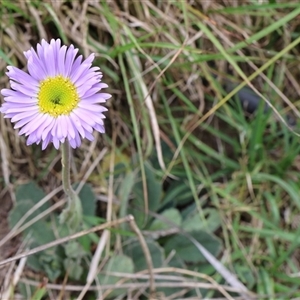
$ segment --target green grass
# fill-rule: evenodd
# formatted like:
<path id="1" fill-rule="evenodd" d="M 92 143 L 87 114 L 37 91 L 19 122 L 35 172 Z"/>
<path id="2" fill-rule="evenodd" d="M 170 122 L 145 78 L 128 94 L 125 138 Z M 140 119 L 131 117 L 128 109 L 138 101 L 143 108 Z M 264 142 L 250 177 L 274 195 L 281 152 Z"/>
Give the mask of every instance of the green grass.
<path id="1" fill-rule="evenodd" d="M 84 2 L 76 1 L 57 1 L 55 5 L 38 1 L 4 1 L 0 9 L 0 59 L 1 89 L 8 85 L 4 72 L 7 64 L 25 68 L 22 52 L 33 46 L 43 38 L 60 37 L 65 44 L 74 43 L 85 56 L 94 51 L 97 57 L 96 64 L 100 66 L 113 97 L 107 104 L 106 136 L 97 136 L 97 141 L 92 145 L 85 141 L 82 147 L 74 152 L 73 181 L 82 181 L 90 166 L 94 168 L 88 180 L 99 202 L 96 215 L 109 220 L 114 220 L 132 213 L 147 240 L 157 275 L 165 276 L 159 268 L 174 267 L 186 270 L 185 281 L 193 281 L 192 270 L 205 277 L 197 283 L 215 282 L 215 286 L 226 288 L 228 284 L 214 264 L 197 260 L 192 262 L 176 253 L 166 253 L 166 246 L 175 236 L 167 230 L 178 228 L 177 235 L 183 236 L 190 217 L 201 244 L 209 250 L 212 244 L 218 251 L 211 253 L 251 291 L 260 299 L 290 299 L 300 297 L 300 251 L 299 224 L 300 212 L 299 139 L 298 110 L 300 93 L 299 76 L 300 10 L 298 0 L 280 4 L 275 1 L 246 1 L 228 2 L 225 7 L 222 1 L 199 1 L 192 6 L 183 1 L 129 1 L 128 6 L 117 1 Z M 60 172 L 59 153 L 50 148 L 42 152 L 39 146 L 26 147 L 24 138 L 17 135 L 10 123 L 0 116 L 1 149 L 0 192 L 13 200 L 16 188 L 25 182 L 34 180 L 47 194 L 60 185 Z M 124 253 L 137 264 L 132 272 L 127 272 L 133 276 L 144 262 L 133 260 L 130 253 L 141 253 L 127 245 L 134 244 L 127 225 L 123 223 L 120 230 L 113 231 L 105 253 L 102 258 L 104 270 Z M 170 299 L 196 297 L 201 293 L 206 297 L 230 299 L 221 289 L 189 288 L 180 296 L 175 295 L 178 291 L 175 286 L 157 288 Z M 240 91 L 247 93 L 245 86 L 260 94 L 261 102 L 254 115 L 247 114 L 236 95 Z M 56 282 L 80 286 L 86 284 L 84 275 L 75 282 L 63 273 Z M 147 291 L 134 286 L 143 281 L 124 277 L 134 292 L 142 291 L 139 299 L 148 299 Z M 105 146 L 108 150 L 100 165 L 92 165 Z M 92 243 L 84 264 L 88 268 L 96 246 Z M 154 219 L 160 220 L 160 230 L 150 231 Z M 29 286 L 30 273 L 25 273 L 20 283 Z M 209 233 L 211 240 L 200 240 L 203 228 Z M 266 114 L 262 111 L 266 100 L 273 106 Z M 108 276 L 104 284 L 117 284 L 114 276 Z M 225 84 L 230 81 L 235 87 L 226 94 Z M 156 277 L 156 283 L 169 281 L 167 277 Z M 188 248 L 192 255 L 201 256 L 199 250 Z M 9 181 L 2 179 L 8 167 L 10 175 Z M 65 297 L 71 299 L 79 293 L 74 291 Z M 226 289 L 233 299 L 237 291 Z M 55 195 L 53 203 L 57 202 L 63 195 Z M 123 289 L 124 296 L 131 291 L 128 287 Z M 294 118 L 296 124 L 288 123 L 290 117 Z M 38 27 L 37 15 L 44 29 Z M 92 300 L 97 293 L 89 292 Z M 20 284 L 16 289 L 25 292 Z M 180 276 L 174 268 L 173 276 Z M 45 290 L 33 288 L 33 292 Z"/>

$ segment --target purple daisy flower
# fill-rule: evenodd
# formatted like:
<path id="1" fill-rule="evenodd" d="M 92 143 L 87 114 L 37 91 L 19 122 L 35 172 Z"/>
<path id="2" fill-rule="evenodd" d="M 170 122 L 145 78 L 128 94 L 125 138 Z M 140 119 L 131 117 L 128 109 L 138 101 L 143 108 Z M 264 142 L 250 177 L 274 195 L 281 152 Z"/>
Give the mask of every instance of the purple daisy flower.
<path id="1" fill-rule="evenodd" d="M 28 61 L 27 65 L 29 74 L 13 66 L 8 66 L 7 74 L 10 79 L 11 89 L 4 89 L 0 92 L 4 97 L 4 104 L 0 108 L 0 112 L 4 113 L 5 118 L 11 118 L 15 129 L 20 128 L 19 135 L 28 136 L 27 145 L 41 142 L 44 150 L 51 141 L 57 150 L 60 144 L 68 140 L 71 146 L 75 148 L 80 146 L 82 137 L 93 141 L 93 130 L 103 133 L 105 132 L 103 119 L 106 117 L 102 113 L 108 110 L 98 103 L 104 103 L 112 96 L 107 93 L 98 93 L 104 88 L 108 87 L 106 83 L 101 83 L 102 74 L 97 67 L 91 67 L 94 59 L 94 54 L 90 55 L 86 60 L 82 61 L 82 54 L 76 58 L 78 50 L 71 46 L 61 46 L 61 41 L 52 39 L 49 45 L 44 39 L 37 47 L 37 52 L 33 48 L 23 53 Z"/>

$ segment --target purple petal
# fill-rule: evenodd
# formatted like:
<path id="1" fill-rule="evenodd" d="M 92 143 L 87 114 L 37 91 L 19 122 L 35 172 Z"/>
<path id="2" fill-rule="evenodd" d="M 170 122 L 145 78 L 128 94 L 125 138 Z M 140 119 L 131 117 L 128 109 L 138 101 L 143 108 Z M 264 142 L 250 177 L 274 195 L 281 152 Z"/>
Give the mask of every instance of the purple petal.
<path id="1" fill-rule="evenodd" d="M 22 84 L 23 85 L 29 85 L 38 87 L 39 83 L 38 81 L 31 76 L 29 75 L 25 72 L 19 69 L 12 66 L 8 66 L 7 69 L 10 71 L 6 73 L 8 77 L 9 77 L 13 80 Z"/>

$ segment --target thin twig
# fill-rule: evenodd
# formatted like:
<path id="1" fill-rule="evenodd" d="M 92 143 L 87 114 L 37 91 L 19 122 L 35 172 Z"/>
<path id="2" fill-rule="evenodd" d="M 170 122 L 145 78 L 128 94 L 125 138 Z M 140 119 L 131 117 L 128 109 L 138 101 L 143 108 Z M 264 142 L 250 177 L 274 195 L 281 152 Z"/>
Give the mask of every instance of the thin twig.
<path id="1" fill-rule="evenodd" d="M 155 285 L 154 275 L 153 271 L 153 267 L 152 258 L 148 247 L 145 239 L 141 232 L 136 224 L 135 220 L 133 216 L 131 216 L 130 220 L 129 218 L 129 223 L 133 231 L 136 233 L 140 243 L 145 256 L 149 272 L 150 291 L 151 295 L 154 295 L 156 290 Z"/>
<path id="2" fill-rule="evenodd" d="M 156 287 L 180 288 L 201 288 L 211 290 L 217 290 L 215 285 L 209 283 L 189 281 L 184 281 L 182 282 L 159 282 L 155 283 Z M 116 284 L 111 284 L 103 285 L 100 287 L 104 290 L 126 289 L 134 289 L 136 290 L 141 288 L 145 288 L 149 287 L 150 282 L 146 281 L 144 282 L 125 283 L 120 285 Z M 45 286 L 49 289 L 56 290 L 60 291 L 63 287 L 67 291 L 73 292 L 80 291 L 85 287 L 81 285 L 66 285 L 64 286 L 56 284 L 48 284 Z M 34 286 L 39 286 L 40 283 L 32 280 L 21 278 L 20 282 L 28 284 Z M 228 286 L 220 286 L 230 292 L 234 292 L 236 293 L 240 291 L 232 287 Z M 89 291 L 97 291 L 99 287 L 93 286 L 89 287 Z M 229 298 L 224 298 L 227 299 Z"/>
<path id="3" fill-rule="evenodd" d="M 0 262 L 0 266 L 6 265 L 7 264 L 11 262 L 22 258 L 31 255 L 38 253 L 47 249 L 78 238 L 88 234 L 91 233 L 115 226 L 124 222 L 128 222 L 131 220 L 132 216 L 130 215 L 123 218 L 109 222 L 106 223 L 98 226 L 96 226 L 90 229 L 81 231 L 72 235 L 62 238 L 46 244 L 37 247 L 28 251 L 24 252 L 20 254 L 7 259 Z"/>
<path id="4" fill-rule="evenodd" d="M 77 300 L 81 300 L 88 291 L 90 286 L 91 286 L 97 274 L 98 264 L 107 241 L 109 237 L 109 232 L 108 230 L 104 230 L 100 239 L 96 250 L 92 260 L 90 264 L 90 267 L 86 282 L 86 284 L 77 298 Z"/>

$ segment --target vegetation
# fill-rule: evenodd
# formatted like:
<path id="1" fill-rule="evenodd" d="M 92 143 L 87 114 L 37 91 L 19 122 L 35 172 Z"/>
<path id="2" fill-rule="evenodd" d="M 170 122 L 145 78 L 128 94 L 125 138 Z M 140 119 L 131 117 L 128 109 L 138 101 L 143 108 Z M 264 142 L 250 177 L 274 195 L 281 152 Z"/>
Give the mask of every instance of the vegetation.
<path id="1" fill-rule="evenodd" d="M 15 298 L 20 294 L 26 299 L 237 299 L 292 299 L 300 297 L 300 184 L 298 107 L 300 95 L 299 76 L 300 10 L 299 1 L 254 0 L 200 1 L 76 1 L 2 0 L 0 8 L 0 89 L 9 85 L 5 72 L 7 64 L 26 69 L 23 52 L 43 39 L 61 38 L 64 44 L 74 44 L 85 57 L 96 52 L 96 65 L 100 66 L 112 97 L 107 104 L 106 135 L 96 135 L 95 142 L 84 141 L 83 146 L 73 152 L 72 179 L 82 201 L 84 214 L 83 230 L 91 230 L 73 239 L 68 228 L 59 223 L 59 215 L 65 204 L 61 183 L 61 154 L 51 146 L 44 151 L 37 145 L 28 147 L 9 121 L 0 116 L 0 197 L 2 204 L 0 226 L 0 262 L 36 247 L 38 251 L 17 261 L 13 259 L 0 270 L 3 294 Z"/>

